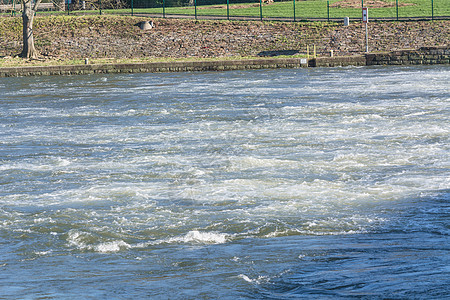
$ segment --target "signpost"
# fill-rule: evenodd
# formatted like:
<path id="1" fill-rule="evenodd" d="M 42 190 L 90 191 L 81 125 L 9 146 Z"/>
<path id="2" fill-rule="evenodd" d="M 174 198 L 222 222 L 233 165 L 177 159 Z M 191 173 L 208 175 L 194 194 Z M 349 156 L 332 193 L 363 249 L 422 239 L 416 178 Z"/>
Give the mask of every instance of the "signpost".
<path id="1" fill-rule="evenodd" d="M 368 9 L 367 7 L 363 7 L 362 10 L 362 19 L 363 23 L 366 23 L 367 25 L 368 21 Z"/>
<path id="2" fill-rule="evenodd" d="M 367 7 L 363 7 L 362 10 L 362 21 L 365 25 L 365 29 L 366 43 L 366 53 L 370 52 L 369 51 L 368 42 L 368 9 Z"/>

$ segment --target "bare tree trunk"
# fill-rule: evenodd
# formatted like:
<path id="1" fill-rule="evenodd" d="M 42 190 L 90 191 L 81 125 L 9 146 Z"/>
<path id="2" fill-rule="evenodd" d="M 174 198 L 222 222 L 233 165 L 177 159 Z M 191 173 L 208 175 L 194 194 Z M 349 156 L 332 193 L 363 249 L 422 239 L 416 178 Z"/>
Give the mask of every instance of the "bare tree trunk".
<path id="1" fill-rule="evenodd" d="M 32 8 L 32 0 L 22 0 L 23 14 L 22 12 L 23 28 L 23 49 L 20 57 L 26 58 L 33 59 L 37 58 L 38 53 L 36 50 L 34 45 L 33 26 L 34 15 L 41 0 L 37 0 Z"/>

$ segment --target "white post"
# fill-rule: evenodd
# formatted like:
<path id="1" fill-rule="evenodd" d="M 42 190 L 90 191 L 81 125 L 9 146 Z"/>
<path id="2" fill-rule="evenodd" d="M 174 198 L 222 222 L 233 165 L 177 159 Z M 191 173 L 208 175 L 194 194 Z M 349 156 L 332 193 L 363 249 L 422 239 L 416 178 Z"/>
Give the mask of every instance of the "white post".
<path id="1" fill-rule="evenodd" d="M 362 21 L 365 25 L 365 29 L 366 47 L 366 53 L 370 52 L 369 51 L 368 42 L 368 9 L 367 7 L 363 7 L 362 10 Z"/>
<path id="2" fill-rule="evenodd" d="M 369 53 L 368 38 L 368 25 L 369 24 L 365 23 L 365 27 L 366 41 L 366 53 Z"/>

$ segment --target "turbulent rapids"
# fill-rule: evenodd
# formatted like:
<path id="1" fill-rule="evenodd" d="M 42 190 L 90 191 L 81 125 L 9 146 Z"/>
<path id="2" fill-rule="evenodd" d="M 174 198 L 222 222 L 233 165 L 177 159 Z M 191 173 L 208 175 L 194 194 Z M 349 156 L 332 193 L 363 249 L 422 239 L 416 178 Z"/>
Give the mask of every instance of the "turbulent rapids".
<path id="1" fill-rule="evenodd" d="M 449 234 L 450 104 L 450 71 L 447 66 L 433 67 L 307 69 L 209 73 L 148 74 L 0 79 L 0 239 L 1 297 L 71 297 L 94 298 L 153 297 L 166 299 L 189 298 L 287 298 L 372 296 L 377 297 L 448 297 Z"/>

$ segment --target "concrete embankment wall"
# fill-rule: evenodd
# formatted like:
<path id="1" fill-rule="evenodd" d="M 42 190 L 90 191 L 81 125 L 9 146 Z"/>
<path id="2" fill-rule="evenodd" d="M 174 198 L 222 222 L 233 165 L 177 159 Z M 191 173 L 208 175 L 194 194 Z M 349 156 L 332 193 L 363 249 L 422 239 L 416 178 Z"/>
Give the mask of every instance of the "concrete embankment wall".
<path id="1" fill-rule="evenodd" d="M 53 66 L 40 66 L 20 67 L 0 68 L 0 77 L 47 75 L 69 75 L 84 74 L 107 73 L 135 73 L 174 72 L 199 71 L 217 71 L 234 70 L 284 68 L 296 68 L 302 66 L 302 62 L 306 67 L 306 63 L 300 59 L 296 58 L 275 58 L 271 59 L 254 59 L 232 60 L 199 61 L 181 62 L 153 62 L 145 63 L 113 64 L 97 64 L 75 65 Z"/>
<path id="2" fill-rule="evenodd" d="M 445 47 L 424 47 L 414 50 L 402 50 L 390 52 L 376 53 L 372 53 L 361 56 L 335 57 L 320 57 L 309 62 L 309 66 L 316 67 L 328 67 L 347 66 L 351 65 L 356 66 L 391 65 L 421 65 L 444 64 L 450 64 L 450 46 Z"/>
<path id="3" fill-rule="evenodd" d="M 450 47 L 423 47 L 416 50 L 403 50 L 386 53 L 370 54 L 366 54 L 367 65 L 418 65 L 425 64 L 423 65 L 442 64 L 450 64 Z"/>
<path id="4" fill-rule="evenodd" d="M 319 57 L 310 61 L 309 64 L 310 67 L 332 67 L 355 66 L 366 66 L 366 58 L 363 54 L 359 56 L 354 56 L 332 57 Z"/>
<path id="5" fill-rule="evenodd" d="M 227 60 L 200 61 L 180 62 L 160 62 L 117 64 L 95 64 L 77 65 L 16 67 L 0 68 L 0 77 L 31 76 L 54 75 L 71 75 L 103 73 L 135 73 L 174 72 L 197 71 L 214 71 L 258 69 L 313 67 L 361 66 L 382 65 L 413 65 L 450 64 L 450 46 L 446 47 L 425 47 L 415 50 L 404 50 L 385 53 L 377 53 L 358 56 L 332 57 L 321 57 L 308 59 L 296 58 L 287 58 Z"/>

